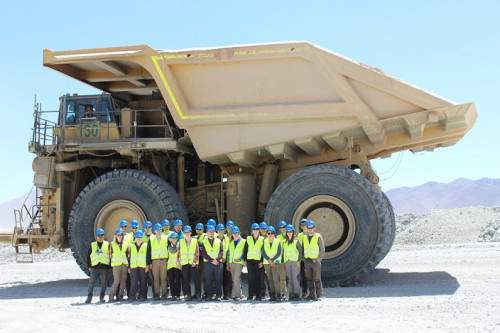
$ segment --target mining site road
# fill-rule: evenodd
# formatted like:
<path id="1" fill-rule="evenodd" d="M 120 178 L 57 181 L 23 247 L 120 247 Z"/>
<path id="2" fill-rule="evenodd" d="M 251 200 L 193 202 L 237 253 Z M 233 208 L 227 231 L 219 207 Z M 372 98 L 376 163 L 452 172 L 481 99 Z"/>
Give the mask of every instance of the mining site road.
<path id="1" fill-rule="evenodd" d="M 268 301 L 224 301 L 220 302 L 148 301 L 142 302 L 98 303 L 95 296 L 93 304 L 84 304 L 87 291 L 88 279 L 75 262 L 67 259 L 57 262 L 39 262 L 31 264 L 0 264 L 0 331 L 16 332 L 49 331 L 57 332 L 102 331 L 126 331 L 147 332 L 163 331 L 190 332 L 253 331 L 294 332 L 298 331 L 413 332 L 431 331 L 442 332 L 500 332 L 500 243 L 468 243 L 415 246 L 400 246 L 393 249 L 374 271 L 356 285 L 349 287 L 327 288 L 321 301 L 313 302 L 304 301 L 272 303 Z M 98 295 L 100 289 L 97 285 L 93 295 Z"/>

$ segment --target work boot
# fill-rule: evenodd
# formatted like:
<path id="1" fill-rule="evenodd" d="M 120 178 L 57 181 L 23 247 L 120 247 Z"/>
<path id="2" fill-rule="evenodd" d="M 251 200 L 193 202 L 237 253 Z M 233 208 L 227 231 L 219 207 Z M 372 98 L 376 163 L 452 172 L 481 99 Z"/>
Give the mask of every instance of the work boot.
<path id="1" fill-rule="evenodd" d="M 276 301 L 276 294 L 274 293 L 270 293 L 270 299 L 268 299 L 272 302 Z"/>
<path id="2" fill-rule="evenodd" d="M 192 296 L 189 294 L 187 295 L 186 295 L 184 299 L 186 300 L 184 301 L 191 301 L 192 300 Z"/>
<path id="3" fill-rule="evenodd" d="M 160 300 L 160 298 L 159 294 L 154 294 L 153 296 L 153 300 L 156 300 L 154 301 L 159 300 Z"/>
<path id="4" fill-rule="evenodd" d="M 107 302 L 105 300 L 105 293 L 102 293 L 101 291 L 100 297 L 99 299 L 101 303 Z"/>
<path id="5" fill-rule="evenodd" d="M 85 302 L 86 303 L 88 304 L 91 303 L 93 295 L 92 294 L 88 294 L 88 296 Z"/>
<path id="6" fill-rule="evenodd" d="M 168 296 L 167 294 L 162 294 L 161 299 L 163 300 L 167 300 Z"/>

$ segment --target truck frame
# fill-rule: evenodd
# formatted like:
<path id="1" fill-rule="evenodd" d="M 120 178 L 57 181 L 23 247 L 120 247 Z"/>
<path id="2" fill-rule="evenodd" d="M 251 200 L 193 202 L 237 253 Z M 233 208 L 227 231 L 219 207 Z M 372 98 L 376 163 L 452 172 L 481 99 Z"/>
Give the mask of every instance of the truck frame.
<path id="1" fill-rule="evenodd" d="M 156 222 L 179 219 L 191 225 L 214 217 L 220 224 L 230 219 L 248 235 L 251 223 L 265 221 L 275 227 L 282 219 L 300 231 L 299 222 L 302 218 L 315 221 L 327 247 L 321 274 L 326 285 L 347 285 L 374 268 L 390 250 L 395 238 L 395 219 L 391 203 L 379 187 L 379 179 L 369 160 L 404 150 L 423 151 L 454 145 L 473 125 L 477 117 L 474 103 L 457 104 L 388 75 L 381 71 L 306 42 L 294 42 L 171 51 L 153 49 L 146 45 L 56 52 L 44 50 L 44 65 L 104 92 L 90 96 L 68 95 L 60 97 L 60 111 L 51 113 L 56 119 L 49 120 L 49 113 L 36 108 L 32 140 L 28 148 L 36 155 L 33 164 L 37 201 L 26 220 L 18 213 L 12 241 L 16 247 L 29 246 L 29 251 L 37 253 L 50 246 L 63 249 L 70 247 L 78 264 L 87 273 L 86 254 L 97 229 L 103 227 L 109 240 L 122 219 Z"/>

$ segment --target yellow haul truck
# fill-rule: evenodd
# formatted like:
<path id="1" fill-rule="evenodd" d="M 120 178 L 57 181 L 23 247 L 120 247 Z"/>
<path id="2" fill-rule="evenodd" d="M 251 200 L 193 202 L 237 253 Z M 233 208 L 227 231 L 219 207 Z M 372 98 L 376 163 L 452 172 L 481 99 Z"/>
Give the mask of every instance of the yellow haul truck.
<path id="1" fill-rule="evenodd" d="M 378 177 L 370 165 L 370 159 L 389 156 L 400 150 L 423 151 L 454 145 L 473 125 L 477 116 L 474 103 L 457 104 L 388 75 L 381 71 L 306 42 L 297 42 L 174 51 L 153 49 L 145 45 L 57 52 L 45 50 L 43 54 L 44 65 L 100 90 L 102 94 L 88 96 L 66 95 L 61 97 L 56 119 L 48 121 L 48 113 L 37 109 L 30 151 L 36 154 L 33 164 L 37 201 L 30 214 L 18 214 L 13 240 L 15 246 L 29 246 L 29 252 L 36 253 L 50 245 L 57 248 L 70 247 L 80 267 L 88 272 L 85 258 L 97 228 L 104 228 L 109 241 L 121 219 L 156 222 L 179 219 L 192 224 L 213 218 L 220 222 L 231 220 L 248 234 L 251 223 L 263 221 L 275 226 L 282 220 L 292 223 L 298 231 L 301 218 L 315 221 L 327 248 L 322 275 L 326 285 L 347 285 L 375 267 L 391 249 L 395 235 L 395 220 L 390 202 L 381 190 Z"/>

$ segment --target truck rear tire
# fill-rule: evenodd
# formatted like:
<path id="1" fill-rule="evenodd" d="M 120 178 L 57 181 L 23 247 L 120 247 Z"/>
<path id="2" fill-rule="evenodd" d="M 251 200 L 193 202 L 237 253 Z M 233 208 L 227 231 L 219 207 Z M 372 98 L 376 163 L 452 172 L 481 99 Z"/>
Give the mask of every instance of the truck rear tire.
<path id="1" fill-rule="evenodd" d="M 69 217 L 68 233 L 70 245 L 74 256 L 81 269 L 88 275 L 87 259 L 89 246 L 95 239 L 95 231 L 99 228 L 103 228 L 106 233 L 106 240 L 111 242 L 114 236 L 114 232 L 123 218 L 129 222 L 135 218 L 140 224 L 140 228 L 146 219 L 156 224 L 164 219 L 180 219 L 188 223 L 186 210 L 180 198 L 174 189 L 162 179 L 152 174 L 143 171 L 126 169 L 112 171 L 93 180 L 84 188 L 75 201 Z"/>
<path id="2" fill-rule="evenodd" d="M 316 223 L 316 231 L 321 234 L 324 240 L 326 253 L 322 263 L 322 280 L 325 286 L 350 285 L 367 272 L 371 271 L 385 256 L 391 247 L 393 242 L 395 229 L 394 218 L 389 202 L 377 188 L 363 177 L 352 170 L 327 164 L 323 164 L 304 168 L 285 179 L 276 189 L 270 199 L 266 208 L 265 221 L 276 226 L 280 220 L 284 220 L 294 225 L 297 234 L 301 231 L 299 223 L 303 217 Z"/>

